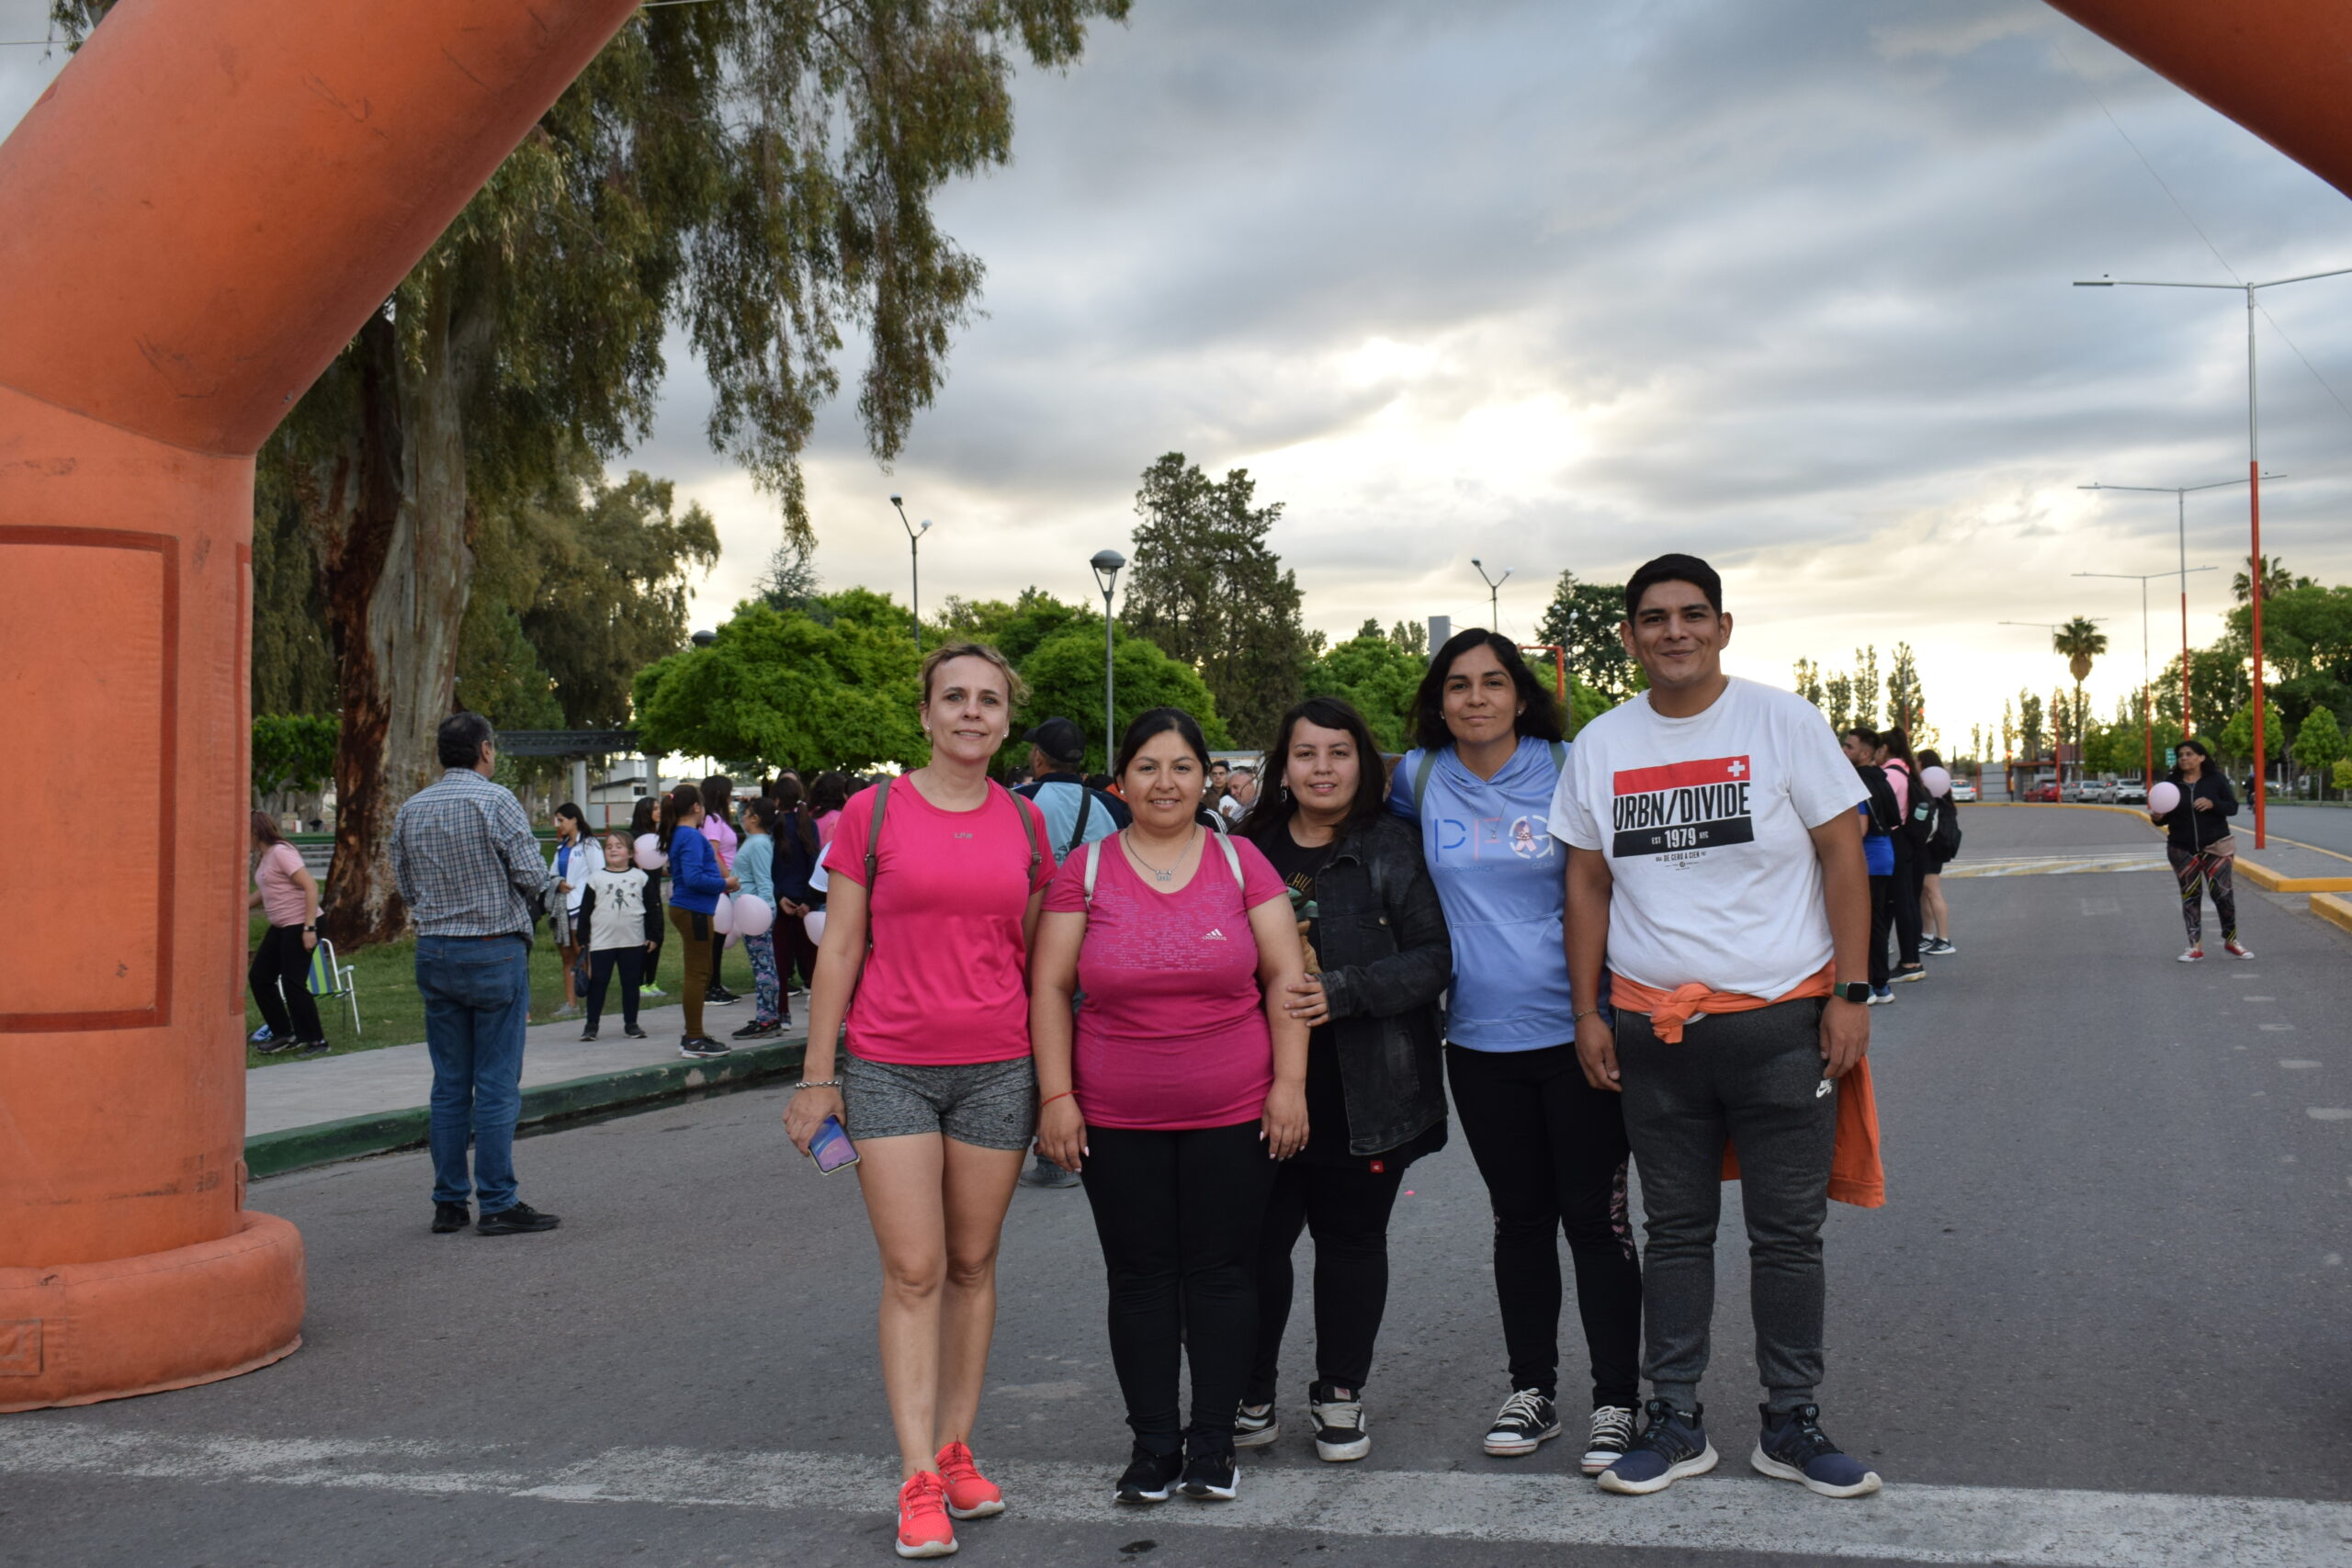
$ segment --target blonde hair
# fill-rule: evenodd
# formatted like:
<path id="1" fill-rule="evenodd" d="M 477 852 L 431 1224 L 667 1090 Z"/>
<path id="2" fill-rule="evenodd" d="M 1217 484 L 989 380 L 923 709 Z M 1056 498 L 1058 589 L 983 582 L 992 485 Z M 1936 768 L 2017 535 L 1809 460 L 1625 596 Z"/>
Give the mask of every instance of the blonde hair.
<path id="1" fill-rule="evenodd" d="M 926 707 L 933 698 L 935 672 L 947 662 L 963 658 L 978 659 L 992 666 L 1004 677 L 1009 708 L 1017 708 L 1026 703 L 1029 694 L 1025 683 L 1003 654 L 992 646 L 968 642 L 946 644 L 927 654 L 921 667 L 923 703 Z"/>

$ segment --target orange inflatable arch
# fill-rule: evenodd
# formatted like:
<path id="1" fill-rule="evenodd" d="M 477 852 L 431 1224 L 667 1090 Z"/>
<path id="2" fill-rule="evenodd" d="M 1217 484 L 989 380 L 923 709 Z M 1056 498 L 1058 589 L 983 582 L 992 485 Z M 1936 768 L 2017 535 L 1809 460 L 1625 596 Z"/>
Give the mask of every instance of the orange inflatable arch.
<path id="1" fill-rule="evenodd" d="M 290 1224 L 243 1207 L 244 874 L 253 456 L 277 423 L 636 6 L 626 0 L 122 0 L 0 149 L 0 719 L 19 759 L 4 787 L 12 852 L 0 859 L 0 1411 L 74 1404 L 202 1382 L 266 1364 L 298 1347 L 305 1295 L 301 1242 Z M 2052 0 L 2052 4 L 2352 193 L 2352 6 L 2332 0 Z M 74 784 L 104 778 L 125 819 L 153 821 L 154 839 L 111 857 L 104 909 L 58 874 L 89 861 Z"/>

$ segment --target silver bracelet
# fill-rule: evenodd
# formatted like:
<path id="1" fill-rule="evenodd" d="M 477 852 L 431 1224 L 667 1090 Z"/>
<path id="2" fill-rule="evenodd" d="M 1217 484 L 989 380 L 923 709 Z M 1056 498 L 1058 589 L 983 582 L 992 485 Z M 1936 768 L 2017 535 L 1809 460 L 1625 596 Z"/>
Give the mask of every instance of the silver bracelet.
<path id="1" fill-rule="evenodd" d="M 799 1080 L 793 1086 L 797 1090 L 816 1088 L 842 1088 L 842 1080 L 836 1077 L 823 1080 Z"/>

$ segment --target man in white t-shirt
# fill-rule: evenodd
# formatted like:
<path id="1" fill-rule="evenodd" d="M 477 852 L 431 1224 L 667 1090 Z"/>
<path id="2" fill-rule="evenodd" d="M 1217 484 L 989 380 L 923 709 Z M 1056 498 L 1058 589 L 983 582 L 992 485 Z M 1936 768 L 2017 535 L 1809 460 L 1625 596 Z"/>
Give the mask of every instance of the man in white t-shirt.
<path id="1" fill-rule="evenodd" d="M 1794 694 L 1724 674 L 1720 657 L 1733 632 L 1716 572 L 1697 558 L 1671 554 L 1645 564 L 1627 584 L 1623 641 L 1648 678 L 1648 690 L 1590 722 L 1578 735 L 1552 807 L 1551 832 L 1568 846 L 1566 939 L 1579 1059 L 1593 1087 L 1620 1090 L 1645 1207 L 1645 1373 L 1653 1386 L 1645 1434 L 1598 1482 L 1615 1493 L 1648 1494 L 1715 1466 L 1696 1393 L 1709 1353 L 1724 1147 L 1736 1145 L 1747 1232 L 1764 1426 L 1750 1463 L 1758 1471 L 1839 1498 L 1878 1491 L 1880 1477 L 1822 1434 L 1815 1395 L 1823 1367 L 1824 1272 L 1820 1249 L 1839 1103 L 1836 1084 L 1868 1051 L 1870 890 L 1855 807 L 1864 790 L 1819 711 Z M 1649 1008 L 1619 1007 L 1612 1028 L 1601 1014 L 1603 966 Z M 1678 1033 L 1662 996 L 1683 987 L 1702 998 Z"/>

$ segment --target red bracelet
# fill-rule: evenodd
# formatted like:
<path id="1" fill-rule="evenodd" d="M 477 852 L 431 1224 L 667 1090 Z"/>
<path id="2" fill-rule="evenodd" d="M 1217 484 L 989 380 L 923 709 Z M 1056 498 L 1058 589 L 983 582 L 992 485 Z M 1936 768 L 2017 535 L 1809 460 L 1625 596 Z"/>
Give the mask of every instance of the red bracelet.
<path id="1" fill-rule="evenodd" d="M 1042 1100 L 1039 1107 L 1041 1111 L 1045 1107 L 1062 1098 L 1069 1098 L 1074 1095 L 1074 1090 L 1064 1091 Z"/>

